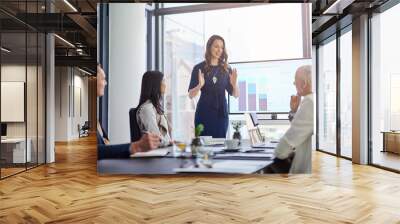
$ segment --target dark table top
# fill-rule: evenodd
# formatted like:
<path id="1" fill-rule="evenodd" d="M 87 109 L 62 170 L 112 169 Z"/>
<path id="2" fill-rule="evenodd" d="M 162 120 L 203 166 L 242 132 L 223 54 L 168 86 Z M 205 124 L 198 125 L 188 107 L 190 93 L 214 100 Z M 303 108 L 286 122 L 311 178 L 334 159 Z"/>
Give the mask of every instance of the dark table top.
<path id="1" fill-rule="evenodd" d="M 161 157 L 137 158 L 115 159 L 108 159 L 98 160 L 97 167 L 98 173 L 103 174 L 133 174 L 137 175 L 144 174 L 178 174 L 173 170 L 179 168 L 184 168 L 196 165 L 196 158 L 188 156 L 184 157 L 174 157 L 170 152 L 167 156 Z M 272 162 L 273 156 L 273 149 L 269 149 L 270 152 L 266 153 L 264 157 L 246 157 L 247 153 L 242 153 L 239 155 L 245 155 L 239 157 L 231 156 L 233 157 L 214 158 L 214 162 L 223 161 L 232 161 L 233 164 L 236 160 L 247 161 L 261 161 L 261 164 L 256 172 L 262 170 Z M 231 152 L 228 154 L 236 154 Z M 251 155 L 251 152 L 247 154 Z"/>

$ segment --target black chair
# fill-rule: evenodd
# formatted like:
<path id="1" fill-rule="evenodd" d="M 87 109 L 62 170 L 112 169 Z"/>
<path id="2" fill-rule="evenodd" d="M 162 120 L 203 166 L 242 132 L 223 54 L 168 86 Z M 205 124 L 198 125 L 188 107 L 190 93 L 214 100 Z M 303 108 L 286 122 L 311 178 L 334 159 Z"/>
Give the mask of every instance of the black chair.
<path id="1" fill-rule="evenodd" d="M 137 121 L 136 116 L 137 112 L 137 108 L 131 108 L 129 111 L 130 128 L 131 142 L 133 142 L 137 141 L 141 138 L 141 134 Z"/>
<path id="2" fill-rule="evenodd" d="M 78 126 L 79 138 L 81 137 L 85 137 L 89 136 L 90 125 L 89 121 L 85 121 L 84 125 L 82 126 L 81 127 L 78 123 Z"/>

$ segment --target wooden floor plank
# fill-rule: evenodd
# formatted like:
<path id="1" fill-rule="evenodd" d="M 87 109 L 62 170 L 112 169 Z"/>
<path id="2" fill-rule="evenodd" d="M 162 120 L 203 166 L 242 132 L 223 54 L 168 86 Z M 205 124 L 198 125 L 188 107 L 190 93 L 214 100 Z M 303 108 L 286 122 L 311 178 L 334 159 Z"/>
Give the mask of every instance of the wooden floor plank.
<path id="1" fill-rule="evenodd" d="M 194 176 L 188 175 L 174 176 L 100 176 L 96 173 L 96 140 L 94 136 L 67 143 L 56 144 L 56 163 L 42 166 L 0 181 L 0 223 L 212 223 L 400 223 L 400 175 L 373 167 L 353 164 L 349 161 L 318 152 L 313 152 L 313 173 L 309 175 L 282 176 L 276 175 L 263 176 L 255 175 L 214 176 L 210 175 Z"/>

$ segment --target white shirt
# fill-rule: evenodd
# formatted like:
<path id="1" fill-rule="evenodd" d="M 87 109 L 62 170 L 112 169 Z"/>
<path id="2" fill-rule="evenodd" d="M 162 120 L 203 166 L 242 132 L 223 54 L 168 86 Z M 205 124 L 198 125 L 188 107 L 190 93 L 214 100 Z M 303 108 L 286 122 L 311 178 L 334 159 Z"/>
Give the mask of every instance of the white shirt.
<path id="1" fill-rule="evenodd" d="M 297 111 L 293 118 L 290 128 L 289 128 L 281 139 L 275 151 L 275 156 L 280 159 L 286 159 L 295 149 L 295 155 L 290 169 L 290 173 L 311 173 L 311 145 L 314 126 L 314 110 L 313 95 L 312 93 L 305 96 L 301 102 Z"/>
<path id="2" fill-rule="evenodd" d="M 170 126 L 169 128 L 168 122 L 165 115 L 161 115 L 157 113 L 156 109 L 153 105 L 149 99 L 145 103 L 140 106 L 138 110 L 136 115 L 139 128 L 142 134 L 148 132 L 159 135 L 161 139 L 160 147 L 168 146 L 170 144 L 171 138 L 169 134 Z"/>

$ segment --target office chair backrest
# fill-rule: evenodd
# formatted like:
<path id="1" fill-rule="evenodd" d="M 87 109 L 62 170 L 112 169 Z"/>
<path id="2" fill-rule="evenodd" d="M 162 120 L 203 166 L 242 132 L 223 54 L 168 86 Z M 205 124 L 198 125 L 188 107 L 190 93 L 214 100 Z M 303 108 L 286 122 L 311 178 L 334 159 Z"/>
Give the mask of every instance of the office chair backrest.
<path id="1" fill-rule="evenodd" d="M 85 121 L 84 125 L 81 127 L 83 130 L 89 130 L 90 129 L 90 125 L 89 121 Z"/>
<path id="2" fill-rule="evenodd" d="M 129 111 L 130 128 L 131 142 L 133 142 L 137 141 L 141 138 L 141 134 L 137 121 L 136 117 L 137 109 L 138 108 L 131 108 Z"/>

